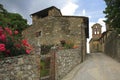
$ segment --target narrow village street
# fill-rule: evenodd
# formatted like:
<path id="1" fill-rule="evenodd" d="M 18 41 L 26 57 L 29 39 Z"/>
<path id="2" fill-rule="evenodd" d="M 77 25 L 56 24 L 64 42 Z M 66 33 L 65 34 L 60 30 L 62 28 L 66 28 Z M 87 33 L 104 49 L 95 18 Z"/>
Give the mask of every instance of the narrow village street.
<path id="1" fill-rule="evenodd" d="M 87 57 L 86 61 L 84 61 L 84 62 L 80 64 L 75 68 L 66 76 L 65 77 L 63 80 L 120 80 L 120 63 L 116 61 L 110 57 L 109 57 L 102 53 L 91 53 L 93 54 L 89 54 Z"/>

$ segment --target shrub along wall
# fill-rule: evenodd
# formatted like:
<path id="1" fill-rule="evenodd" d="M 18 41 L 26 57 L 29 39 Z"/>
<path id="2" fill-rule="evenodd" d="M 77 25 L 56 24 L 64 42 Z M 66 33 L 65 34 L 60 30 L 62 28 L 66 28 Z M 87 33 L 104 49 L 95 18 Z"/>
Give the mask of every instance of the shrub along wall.
<path id="1" fill-rule="evenodd" d="M 34 55 L 30 54 L 31 55 L 22 55 L 14 57 L 9 57 L 2 59 L 0 59 L 0 80 L 39 80 L 40 78 L 40 57 L 39 55 L 35 55 L 34 53 Z"/>
<path id="2" fill-rule="evenodd" d="M 105 47 L 105 54 L 106 54 L 112 57 L 118 61 L 120 62 L 120 35 L 119 35 L 115 32 L 113 32 L 109 35 L 111 36 L 108 36 L 107 40 L 106 38 Z"/>

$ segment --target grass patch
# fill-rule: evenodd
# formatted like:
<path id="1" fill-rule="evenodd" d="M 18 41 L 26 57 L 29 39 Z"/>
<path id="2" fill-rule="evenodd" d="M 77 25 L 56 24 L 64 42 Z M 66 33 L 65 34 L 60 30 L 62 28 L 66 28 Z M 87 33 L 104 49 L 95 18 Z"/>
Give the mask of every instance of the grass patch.
<path id="1" fill-rule="evenodd" d="M 49 74 L 49 69 L 42 69 L 40 72 L 41 77 L 48 76 Z"/>
<path id="2" fill-rule="evenodd" d="M 42 77 L 50 75 L 49 74 L 49 69 L 46 68 L 46 63 L 43 61 L 41 61 L 40 66 L 41 64 L 40 76 Z"/>

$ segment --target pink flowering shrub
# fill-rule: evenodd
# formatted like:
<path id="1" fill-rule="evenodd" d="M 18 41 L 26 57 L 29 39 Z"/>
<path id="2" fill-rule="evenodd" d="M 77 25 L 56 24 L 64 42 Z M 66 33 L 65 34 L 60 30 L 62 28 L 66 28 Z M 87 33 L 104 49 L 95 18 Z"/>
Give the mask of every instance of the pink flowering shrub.
<path id="1" fill-rule="evenodd" d="M 31 50 L 32 50 L 32 46 L 30 45 L 26 39 L 21 39 L 23 38 L 19 37 L 19 32 L 17 30 L 13 31 L 9 28 L 8 27 L 4 28 L 0 27 L 0 58 L 1 56 L 1 55 L 5 57 L 15 56 L 23 54 L 30 54 Z"/>

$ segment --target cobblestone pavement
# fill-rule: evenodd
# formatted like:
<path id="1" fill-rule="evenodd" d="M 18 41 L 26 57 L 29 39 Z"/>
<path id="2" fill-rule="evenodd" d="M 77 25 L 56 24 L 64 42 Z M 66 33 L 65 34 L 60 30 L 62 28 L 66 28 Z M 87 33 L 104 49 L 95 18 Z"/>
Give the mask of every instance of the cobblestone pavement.
<path id="1" fill-rule="evenodd" d="M 92 53 L 88 55 L 86 61 L 84 61 L 84 62 L 80 64 L 75 68 L 66 76 L 61 80 L 120 80 L 120 63 L 116 61 L 110 57 L 109 57 L 102 53 Z"/>

